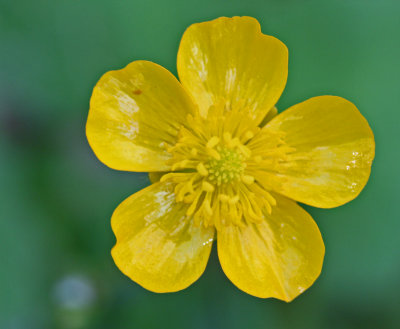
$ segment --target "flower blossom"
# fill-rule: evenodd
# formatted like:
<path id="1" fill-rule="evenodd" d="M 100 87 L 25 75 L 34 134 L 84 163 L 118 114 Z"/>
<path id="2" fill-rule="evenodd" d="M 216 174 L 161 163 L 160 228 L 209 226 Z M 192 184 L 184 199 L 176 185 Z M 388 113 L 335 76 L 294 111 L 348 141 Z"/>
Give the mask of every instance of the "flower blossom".
<path id="1" fill-rule="evenodd" d="M 288 51 L 285 45 L 274 37 L 262 34 L 258 21 L 250 17 L 233 17 L 191 25 L 183 35 L 178 52 L 177 65 L 179 81 L 163 67 L 148 61 L 134 61 L 123 69 L 109 72 L 102 76 L 93 91 L 86 128 L 88 141 L 99 160 L 113 169 L 137 172 L 150 172 L 153 184 L 129 197 L 118 206 L 112 216 L 112 228 L 118 240 L 111 254 L 119 270 L 146 289 L 156 292 L 172 292 L 186 288 L 199 278 L 205 269 L 213 243 L 216 241 L 221 267 L 229 279 L 240 289 L 251 295 L 263 298 L 274 297 L 288 302 L 312 285 L 321 272 L 325 249 L 319 229 L 309 214 L 297 202 L 321 208 L 337 207 L 354 199 L 361 191 L 369 178 L 375 147 L 373 134 L 366 120 L 352 102 L 336 96 L 320 96 L 309 99 L 278 114 L 275 106 L 286 84 L 288 69 Z"/>

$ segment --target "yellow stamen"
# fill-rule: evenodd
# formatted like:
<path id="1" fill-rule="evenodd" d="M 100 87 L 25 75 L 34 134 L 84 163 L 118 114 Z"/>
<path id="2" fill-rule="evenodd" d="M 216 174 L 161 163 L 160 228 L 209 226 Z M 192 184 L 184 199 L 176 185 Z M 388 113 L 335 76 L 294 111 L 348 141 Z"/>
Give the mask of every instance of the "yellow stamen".
<path id="1" fill-rule="evenodd" d="M 172 170 L 173 171 L 177 169 L 179 169 L 184 168 L 189 161 L 190 160 L 184 159 L 186 160 L 183 160 L 179 162 L 174 163 L 171 168 Z"/>
<path id="2" fill-rule="evenodd" d="M 214 149 L 210 148 L 207 148 L 206 150 L 208 154 L 212 157 L 217 160 L 220 160 L 221 158 L 220 154 Z"/>
<path id="3" fill-rule="evenodd" d="M 203 163 L 200 162 L 197 166 L 196 168 L 199 174 L 203 176 L 208 176 L 208 172 Z"/>
<path id="4" fill-rule="evenodd" d="M 239 197 L 240 196 L 236 195 L 233 197 L 229 198 L 228 203 L 232 205 L 237 203 L 239 201 Z"/>
<path id="5" fill-rule="evenodd" d="M 220 201 L 225 202 L 229 202 L 229 196 L 225 194 L 219 194 L 218 198 L 219 198 Z"/>
<path id="6" fill-rule="evenodd" d="M 195 225 L 213 226 L 218 230 L 222 230 L 223 226 L 232 224 L 239 226 L 262 221 L 266 215 L 271 213 L 276 203 L 275 197 L 256 179 L 269 170 L 285 165 L 293 150 L 286 145 L 282 134 L 260 129 L 255 123 L 251 116 L 247 116 L 241 107 L 247 106 L 243 101 L 232 104 L 223 100 L 217 103 L 205 113 L 189 116 L 186 125 L 180 129 L 177 142 L 172 146 L 168 145 L 168 149 L 171 154 L 171 159 L 167 161 L 173 172 L 163 175 L 160 182 L 173 182 L 176 202 L 181 202 L 187 205 L 186 215 L 192 216 Z"/>
<path id="7" fill-rule="evenodd" d="M 209 140 L 206 145 L 207 148 L 212 148 L 216 146 L 220 141 L 219 137 L 215 136 L 214 136 L 210 139 Z"/>
<path id="8" fill-rule="evenodd" d="M 203 181 L 202 184 L 202 189 L 207 192 L 213 192 L 214 190 L 215 189 L 213 185 L 206 181 Z"/>
<path id="9" fill-rule="evenodd" d="M 255 178 L 253 176 L 247 175 L 243 175 L 241 178 L 244 183 L 248 185 L 250 185 L 254 183 Z"/>

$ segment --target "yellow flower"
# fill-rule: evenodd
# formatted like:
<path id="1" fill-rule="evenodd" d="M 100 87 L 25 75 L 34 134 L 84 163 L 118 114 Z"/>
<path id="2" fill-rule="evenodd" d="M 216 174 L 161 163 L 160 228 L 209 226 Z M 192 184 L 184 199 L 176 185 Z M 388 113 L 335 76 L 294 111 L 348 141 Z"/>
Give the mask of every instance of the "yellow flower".
<path id="1" fill-rule="evenodd" d="M 237 287 L 252 295 L 263 298 L 271 297 L 290 301 L 310 286 L 320 274 L 324 255 L 324 245 L 317 226 L 309 214 L 298 205 L 296 201 L 317 207 L 328 208 L 339 206 L 355 198 L 364 187 L 369 177 L 375 148 L 373 134 L 366 120 L 351 102 L 336 96 L 314 97 L 292 107 L 277 116 L 275 105 L 285 86 L 288 67 L 288 52 L 286 46 L 274 37 L 262 34 L 257 20 L 250 17 L 222 18 L 190 26 L 184 34 L 179 47 L 177 65 L 180 83 L 169 71 L 149 61 L 135 61 L 123 69 L 106 73 L 94 87 L 86 129 L 89 143 L 100 160 L 113 169 L 151 172 L 154 184 L 132 195 L 119 205 L 112 216 L 112 227 L 117 239 L 112 255 L 119 269 L 137 283 L 154 292 L 172 292 L 186 288 L 200 277 L 206 267 L 213 241 L 217 237 L 218 256 L 224 272 Z"/>

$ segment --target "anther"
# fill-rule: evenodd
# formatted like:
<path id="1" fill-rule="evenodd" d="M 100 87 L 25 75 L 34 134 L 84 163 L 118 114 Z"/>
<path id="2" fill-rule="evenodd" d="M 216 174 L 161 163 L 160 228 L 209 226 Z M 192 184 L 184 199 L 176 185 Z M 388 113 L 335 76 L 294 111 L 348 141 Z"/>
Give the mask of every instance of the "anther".
<path id="1" fill-rule="evenodd" d="M 197 149 L 196 148 L 192 148 L 191 150 L 191 154 L 192 156 L 196 156 L 198 153 Z"/>
<path id="2" fill-rule="evenodd" d="M 253 176 L 247 175 L 243 175 L 241 178 L 244 183 L 248 185 L 250 185 L 254 183 L 255 178 Z"/>
<path id="3" fill-rule="evenodd" d="M 220 154 L 214 149 L 212 148 L 207 148 L 207 153 L 211 156 L 217 160 L 220 160 L 221 158 Z"/>
<path id="4" fill-rule="evenodd" d="M 240 145 L 241 145 L 241 144 L 240 140 L 236 137 L 232 139 L 228 142 L 228 146 L 231 148 L 236 147 Z"/>
<path id="5" fill-rule="evenodd" d="M 203 181 L 202 184 L 202 189 L 207 192 L 213 192 L 214 190 L 215 189 L 213 185 L 206 181 Z"/>
<path id="6" fill-rule="evenodd" d="M 186 215 L 189 216 L 193 215 L 193 214 L 195 211 L 197 207 L 198 201 L 201 194 L 202 193 L 196 193 L 198 194 L 194 197 L 193 201 L 189 207 L 186 212 Z"/>
<path id="7" fill-rule="evenodd" d="M 173 171 L 179 168 L 184 168 L 188 162 L 188 160 L 186 159 L 184 160 L 183 160 L 179 162 L 173 164 L 171 170 L 172 168 L 172 172 Z"/>
<path id="8" fill-rule="evenodd" d="M 219 194 L 218 198 L 219 198 L 220 201 L 225 202 L 229 202 L 229 198 L 230 199 L 228 195 L 224 194 Z"/>
<path id="9" fill-rule="evenodd" d="M 251 155 L 251 150 L 247 147 L 241 144 L 240 145 L 239 143 L 238 148 L 242 154 L 246 157 L 250 157 Z"/>
<path id="10" fill-rule="evenodd" d="M 232 205 L 236 204 L 239 200 L 239 195 L 235 195 L 234 197 L 229 198 L 228 203 Z"/>
<path id="11" fill-rule="evenodd" d="M 208 176 L 208 172 L 203 163 L 200 162 L 197 166 L 196 168 L 200 175 L 204 176 Z"/>
<path id="12" fill-rule="evenodd" d="M 207 148 L 212 148 L 216 146 L 218 144 L 220 140 L 217 136 L 212 136 L 214 137 L 210 138 L 206 145 Z"/>
<path id="13" fill-rule="evenodd" d="M 270 205 L 271 204 L 272 206 L 276 206 L 277 202 L 276 204 L 276 199 L 268 192 L 266 192 L 266 197 Z"/>
<path id="14" fill-rule="evenodd" d="M 213 214 L 210 204 L 209 200 L 205 200 L 204 203 L 204 208 L 207 214 L 210 216 Z"/>

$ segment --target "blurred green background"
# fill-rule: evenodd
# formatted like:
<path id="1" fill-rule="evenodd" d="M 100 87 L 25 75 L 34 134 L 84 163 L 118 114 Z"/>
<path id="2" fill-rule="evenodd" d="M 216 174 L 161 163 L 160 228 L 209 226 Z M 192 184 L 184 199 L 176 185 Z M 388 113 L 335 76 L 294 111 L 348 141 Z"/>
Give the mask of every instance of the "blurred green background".
<path id="1" fill-rule="evenodd" d="M 198 1 L 158 0 L 35 0 L 0 0 L 0 329 L 181 328 L 306 328 L 400 328 L 400 218 L 399 211 L 400 73 L 400 1 L 381 1 L 209 0 Z M 121 68 L 133 60 L 144 59 L 156 62 L 176 73 L 175 63 L 179 40 L 186 27 L 195 22 L 232 15 L 250 15 L 259 19 L 264 33 L 276 36 L 288 46 L 290 55 L 288 85 L 277 107 L 281 110 L 312 96 L 327 94 L 340 95 L 354 102 L 369 122 L 375 134 L 377 150 L 371 178 L 366 188 L 356 200 L 340 208 L 327 210 L 306 207 L 317 221 L 326 243 L 326 256 L 322 275 L 308 291 L 289 304 L 275 300 L 262 300 L 249 296 L 235 288 L 223 274 L 214 249 L 207 269 L 200 280 L 184 291 L 173 294 L 156 294 L 146 291 L 121 274 L 114 265 L 110 255 L 114 240 L 110 225 L 110 217 L 115 207 L 126 197 L 149 184 L 147 175 L 113 171 L 98 161 L 87 144 L 84 130 L 91 90 L 100 76 L 108 70 Z"/>

